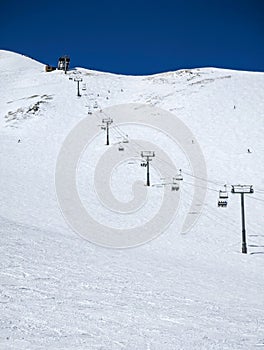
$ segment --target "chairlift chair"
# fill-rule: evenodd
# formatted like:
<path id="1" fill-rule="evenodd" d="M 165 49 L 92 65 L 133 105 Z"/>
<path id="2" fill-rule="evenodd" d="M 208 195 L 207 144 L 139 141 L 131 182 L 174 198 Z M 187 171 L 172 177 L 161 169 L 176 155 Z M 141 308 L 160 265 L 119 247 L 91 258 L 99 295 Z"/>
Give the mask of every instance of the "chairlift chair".
<path id="1" fill-rule="evenodd" d="M 151 185 L 158 188 L 163 188 L 163 185 L 161 184 L 157 184 L 155 185 Z"/>
<path id="2" fill-rule="evenodd" d="M 121 144 L 119 144 L 118 149 L 120 151 L 124 151 L 124 146 Z"/>
<path id="3" fill-rule="evenodd" d="M 220 190 L 219 193 L 219 199 L 227 199 L 228 197 L 228 192 L 225 190 Z"/>
<path id="4" fill-rule="evenodd" d="M 165 177 L 161 177 L 160 179 L 161 183 L 162 186 L 166 185 L 166 178 Z"/>
<path id="5" fill-rule="evenodd" d="M 88 106 L 88 114 L 91 115 L 92 113 L 91 108 L 88 104 L 87 108 Z"/>
<path id="6" fill-rule="evenodd" d="M 178 184 L 174 184 L 171 186 L 171 190 L 174 191 L 178 191 L 179 189 L 179 185 Z"/>
<path id="7" fill-rule="evenodd" d="M 173 177 L 172 182 L 171 190 L 174 191 L 178 191 L 180 187 L 177 181 L 177 178 L 175 177 Z"/>
<path id="8" fill-rule="evenodd" d="M 218 200 L 218 207 L 227 207 L 227 201 L 225 200 Z"/>
<path id="9" fill-rule="evenodd" d="M 219 192 L 218 207 L 227 207 L 228 202 L 227 201 L 228 197 L 228 193 L 226 189 L 226 184 L 225 186 L 225 190 L 220 190 Z"/>
<path id="10" fill-rule="evenodd" d="M 181 173 L 181 171 L 183 170 L 179 169 L 179 173 L 176 175 L 175 180 L 178 181 L 182 181 L 183 179 L 183 177 Z"/>

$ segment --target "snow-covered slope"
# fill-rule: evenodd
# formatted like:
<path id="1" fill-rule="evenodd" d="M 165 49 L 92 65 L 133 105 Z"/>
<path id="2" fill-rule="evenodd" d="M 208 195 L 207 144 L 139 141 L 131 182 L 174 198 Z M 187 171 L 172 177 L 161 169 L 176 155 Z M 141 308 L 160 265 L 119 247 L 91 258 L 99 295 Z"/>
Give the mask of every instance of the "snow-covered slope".
<path id="1" fill-rule="evenodd" d="M 254 349 L 264 347 L 264 278 L 264 216 L 264 155 L 264 74 L 206 68 L 171 72 L 143 77 L 123 76 L 92 71 L 81 68 L 73 70 L 66 75 L 61 71 L 46 73 L 42 64 L 23 56 L 0 50 L 0 187 L 1 199 L 0 214 L 1 264 L 0 287 L 0 347 L 4 349 L 222 349 Z M 153 241 L 134 249 L 114 250 L 96 246 L 80 238 L 65 223 L 57 202 L 54 178 L 57 156 L 67 135 L 80 120 L 89 117 L 92 124 L 101 122 L 94 116 L 99 109 L 123 103 L 140 103 L 149 104 L 171 112 L 188 126 L 198 141 L 205 157 L 208 178 L 204 183 L 207 193 L 202 215 L 197 223 L 188 234 L 182 236 L 180 228 L 193 194 L 193 176 L 180 150 L 169 147 L 165 150 L 183 169 L 184 180 L 181 185 L 181 204 L 180 213 L 163 234 Z M 246 223 L 249 255 L 240 254 L 241 239 L 240 196 L 230 194 L 227 209 L 217 208 L 217 192 L 225 184 L 253 184 L 256 193 L 246 196 Z M 125 201 L 129 193 L 126 181 L 131 170 L 125 168 L 116 173 L 112 191 Z M 105 134 L 98 128 L 98 140 L 90 146 L 90 172 L 94 169 L 98 152 L 104 152 Z M 130 125 L 129 138 L 145 137 L 155 142 L 151 130 L 133 130 Z M 110 131 L 111 144 L 120 142 L 120 130 L 114 125 Z M 81 98 L 76 97 L 76 75 L 82 76 Z M 90 192 L 85 191 L 85 182 L 81 182 L 81 192 L 89 207 Z M 101 210 L 99 204 L 90 208 L 95 214 Z M 139 176 L 145 176 L 145 169 L 138 169 Z M 155 188 L 148 188 L 150 197 Z"/>

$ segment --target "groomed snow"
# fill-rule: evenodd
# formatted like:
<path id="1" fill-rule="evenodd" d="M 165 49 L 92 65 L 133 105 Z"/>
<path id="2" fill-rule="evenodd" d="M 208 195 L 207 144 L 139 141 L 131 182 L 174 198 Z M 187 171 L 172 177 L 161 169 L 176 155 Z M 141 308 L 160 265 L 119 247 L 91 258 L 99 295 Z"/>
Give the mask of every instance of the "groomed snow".
<path id="1" fill-rule="evenodd" d="M 126 349 L 130 350 L 220 349 L 264 349 L 264 216 L 264 155 L 264 74 L 209 68 L 186 70 L 141 77 L 115 75 L 83 69 L 73 70 L 66 75 L 60 71 L 45 73 L 43 64 L 21 55 L 1 50 L 0 55 L 0 191 L 1 195 L 0 216 L 0 349 Z M 183 171 L 184 179 L 181 185 L 181 205 L 178 215 L 166 231 L 155 240 L 136 248 L 116 250 L 99 247 L 84 240 L 71 230 L 64 220 L 57 201 L 54 178 L 57 156 L 66 136 L 82 118 L 90 118 L 92 123 L 101 123 L 94 115 L 97 110 L 123 103 L 146 103 L 172 112 L 188 126 L 202 147 L 207 167 L 207 194 L 202 214 L 196 226 L 186 235 L 181 234 L 181 227 L 193 194 L 193 179 L 189 165 L 179 147 L 147 128 L 132 127 L 120 129 L 131 137 L 143 137 L 168 147 L 164 149 Z M 92 184 L 86 182 L 84 165 L 89 164 L 87 172 L 92 173 L 99 156 L 105 149 L 105 133 L 98 128 L 99 135 L 90 146 L 80 165 L 80 193 L 89 210 L 99 219 L 103 214 L 99 203 L 91 201 Z M 223 209 L 217 207 L 218 190 L 223 189 L 224 184 L 253 184 L 255 193 L 245 197 L 248 255 L 241 254 L 240 195 L 229 194 L 228 207 Z M 128 201 L 132 181 L 145 176 L 145 169 L 122 166 L 113 173 L 113 191 L 120 200 Z M 82 77 L 81 98 L 76 97 L 76 84 L 73 79 L 79 71 Z M 111 144 L 120 142 L 120 130 L 115 126 L 110 130 Z M 146 215 L 158 209 L 158 203 L 147 203 Z M 119 225 L 123 219 L 119 221 L 108 213 L 113 225 Z M 155 188 L 149 188 L 151 198 L 155 198 Z M 160 179 L 153 169 L 153 181 Z"/>

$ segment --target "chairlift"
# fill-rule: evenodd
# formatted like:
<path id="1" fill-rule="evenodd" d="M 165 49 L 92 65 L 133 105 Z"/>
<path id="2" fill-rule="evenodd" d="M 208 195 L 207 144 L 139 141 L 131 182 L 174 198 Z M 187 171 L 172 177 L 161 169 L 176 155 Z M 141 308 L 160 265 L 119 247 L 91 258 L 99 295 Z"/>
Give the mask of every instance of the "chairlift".
<path id="1" fill-rule="evenodd" d="M 141 167 L 146 167 L 147 165 L 147 163 L 145 162 L 141 162 Z"/>
<path id="2" fill-rule="evenodd" d="M 106 130 L 106 126 L 101 126 L 102 131 L 103 130 Z"/>
<path id="3" fill-rule="evenodd" d="M 227 207 L 227 201 L 225 200 L 218 200 L 218 207 Z"/>
<path id="4" fill-rule="evenodd" d="M 124 138 L 123 141 L 123 143 L 127 143 L 125 144 L 129 143 L 129 142 L 128 138 Z"/>
<path id="5" fill-rule="evenodd" d="M 165 177 L 161 177 L 163 178 L 160 178 L 161 184 L 164 185 L 165 185 L 166 181 Z"/>
<path id="6" fill-rule="evenodd" d="M 225 186 L 224 185 L 225 189 L 226 190 L 220 190 L 219 192 L 218 207 L 227 207 L 228 202 L 227 201 L 228 197 L 228 193 L 226 189 L 226 184 Z"/>
<path id="7" fill-rule="evenodd" d="M 219 193 L 219 199 L 227 199 L 228 197 L 228 192 L 225 190 L 220 190 Z"/>
<path id="8" fill-rule="evenodd" d="M 95 101 L 93 108 L 97 109 L 98 107 L 98 103 Z"/>
<path id="9" fill-rule="evenodd" d="M 171 190 L 174 191 L 178 191 L 180 187 L 177 181 L 177 178 L 175 177 L 172 178 L 172 183 Z"/>
<path id="10" fill-rule="evenodd" d="M 182 181 L 183 179 L 182 172 L 181 174 L 182 170 L 180 169 L 179 168 L 179 172 L 174 179 L 177 181 Z"/>
<path id="11" fill-rule="evenodd" d="M 179 184 L 173 184 L 171 187 L 171 191 L 178 191 L 179 189 Z"/>
<path id="12" fill-rule="evenodd" d="M 82 86 L 82 90 L 85 91 L 86 90 L 86 86 L 85 82 Z"/>
<path id="13" fill-rule="evenodd" d="M 121 144 L 119 144 L 118 149 L 120 151 L 124 151 L 124 146 Z"/>

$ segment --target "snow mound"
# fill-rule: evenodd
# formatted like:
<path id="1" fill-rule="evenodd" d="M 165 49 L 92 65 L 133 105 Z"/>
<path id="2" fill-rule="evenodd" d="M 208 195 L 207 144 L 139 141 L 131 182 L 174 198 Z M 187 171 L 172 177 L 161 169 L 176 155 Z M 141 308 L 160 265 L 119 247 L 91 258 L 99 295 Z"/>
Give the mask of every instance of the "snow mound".
<path id="1" fill-rule="evenodd" d="M 0 72 L 6 72 L 10 71 L 14 73 L 24 70 L 36 71 L 43 70 L 44 66 L 44 65 L 38 62 L 33 59 L 23 55 L 16 53 L 4 50 L 0 50 Z"/>

